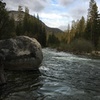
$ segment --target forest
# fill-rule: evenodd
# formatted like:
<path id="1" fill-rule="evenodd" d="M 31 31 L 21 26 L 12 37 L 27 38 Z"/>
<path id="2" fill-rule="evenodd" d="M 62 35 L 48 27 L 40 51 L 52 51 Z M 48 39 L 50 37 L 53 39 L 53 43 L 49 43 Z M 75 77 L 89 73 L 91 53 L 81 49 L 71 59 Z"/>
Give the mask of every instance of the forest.
<path id="1" fill-rule="evenodd" d="M 37 17 L 29 15 L 29 10 L 26 6 L 25 8 L 25 12 L 21 11 L 23 10 L 21 5 L 20 7 L 19 5 L 18 9 L 18 13 L 17 17 L 16 15 L 17 19 L 13 16 L 15 15 L 13 14 L 10 16 L 9 14 L 10 12 L 6 10 L 5 5 L 6 7 L 6 3 L 5 3 L 1 1 L 0 2 L 0 39 L 6 39 L 11 38 L 16 36 L 25 35 L 30 37 L 35 38 L 39 41 L 42 46 L 45 47 L 46 45 L 46 35 L 45 26 L 41 22 L 37 13 Z"/>
<path id="2" fill-rule="evenodd" d="M 22 6 L 19 6 L 18 9 L 18 15 L 16 20 L 15 21 L 14 15 L 10 16 L 9 15 L 9 11 L 7 11 L 6 7 L 6 3 L 5 3 L 1 0 L 0 1 L 0 39 L 6 39 L 11 38 L 16 36 L 25 35 L 29 36 L 30 37 L 35 38 L 39 41 L 43 48 L 44 47 L 51 47 L 56 48 L 59 50 L 67 51 L 71 52 L 82 53 L 89 53 L 93 51 L 100 51 L 100 15 L 98 11 L 98 7 L 95 0 L 90 0 L 89 5 L 88 13 L 87 15 L 87 19 L 85 19 L 83 15 L 81 18 L 82 19 L 77 19 L 77 21 L 73 20 L 71 25 L 69 24 L 64 33 L 56 33 L 58 34 L 52 33 L 48 33 L 45 28 L 45 26 L 39 18 L 39 17 L 38 13 L 37 16 L 32 16 L 29 14 L 29 10 L 26 6 L 24 12 L 23 10 Z M 24 13 L 24 17 L 23 14 L 23 12 Z"/>
<path id="3" fill-rule="evenodd" d="M 89 53 L 93 51 L 100 51 L 100 14 L 99 14 L 97 5 L 95 1 L 94 0 L 90 0 L 89 5 L 88 13 L 87 16 L 87 20 L 86 20 L 83 15 L 80 20 L 79 18 L 77 21 L 73 20 L 71 25 L 68 24 L 67 30 L 63 33 L 65 34 L 58 34 L 60 35 L 56 34 L 51 34 L 48 39 L 48 44 L 53 47 L 57 47 L 58 50 L 68 51 L 78 53 Z"/>

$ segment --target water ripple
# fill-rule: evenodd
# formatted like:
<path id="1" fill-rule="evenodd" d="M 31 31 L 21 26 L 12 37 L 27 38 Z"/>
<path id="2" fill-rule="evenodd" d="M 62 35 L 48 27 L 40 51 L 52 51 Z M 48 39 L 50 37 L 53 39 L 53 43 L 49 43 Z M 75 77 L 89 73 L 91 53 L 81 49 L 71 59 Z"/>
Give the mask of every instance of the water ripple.
<path id="1" fill-rule="evenodd" d="M 6 85 L 8 86 L 3 87 L 2 90 L 3 94 L 0 96 L 6 100 L 100 100 L 100 60 L 84 57 L 79 57 L 75 55 L 63 52 L 57 52 L 57 51 L 52 49 L 46 48 L 47 49 L 43 49 L 43 51 L 44 57 L 43 62 L 39 70 L 40 70 L 40 74 L 37 73 L 33 74 L 33 72 L 8 72 L 7 75 L 9 84 Z"/>

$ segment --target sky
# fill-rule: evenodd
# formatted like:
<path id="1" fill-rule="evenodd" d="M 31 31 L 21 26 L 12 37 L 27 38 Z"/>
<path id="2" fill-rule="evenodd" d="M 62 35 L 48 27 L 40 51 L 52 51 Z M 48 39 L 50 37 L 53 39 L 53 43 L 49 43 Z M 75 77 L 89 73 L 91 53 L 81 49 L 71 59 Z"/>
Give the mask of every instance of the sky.
<path id="1" fill-rule="evenodd" d="M 40 19 L 44 22 L 47 26 L 55 28 L 60 28 L 62 30 L 66 30 L 69 23 L 70 25 L 74 19 L 76 21 L 78 19 L 80 19 L 83 15 L 86 19 L 87 17 L 89 5 L 90 0 L 4 0 L 2 1 L 6 3 L 6 8 L 9 10 L 18 10 L 18 6 L 21 5 L 23 8 L 24 11 L 25 7 L 28 7 L 29 9 L 29 13 L 32 15 L 36 15 L 38 14 Z M 100 11 L 100 0 L 95 0 L 97 4 L 98 8 L 98 11 Z"/>

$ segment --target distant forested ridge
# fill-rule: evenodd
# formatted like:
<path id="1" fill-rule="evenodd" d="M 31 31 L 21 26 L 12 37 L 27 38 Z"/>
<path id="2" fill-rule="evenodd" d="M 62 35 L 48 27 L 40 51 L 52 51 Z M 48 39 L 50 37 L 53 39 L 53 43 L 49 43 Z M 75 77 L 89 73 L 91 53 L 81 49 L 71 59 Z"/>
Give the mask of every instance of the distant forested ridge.
<path id="1" fill-rule="evenodd" d="M 36 38 L 44 48 L 47 44 L 47 34 L 50 33 L 59 33 L 64 32 L 59 29 L 55 28 L 50 28 L 43 23 L 39 18 L 39 17 L 38 13 L 35 17 L 35 15 L 33 16 L 29 14 L 29 10 L 26 6 L 23 12 L 23 7 L 21 6 L 18 7 L 18 11 L 6 11 L 8 10 L 4 7 L 6 7 L 6 3 L 4 3 L 4 2 L 0 0 L 0 39 L 5 39 L 17 36 L 23 35 L 27 35 L 27 36 Z"/>

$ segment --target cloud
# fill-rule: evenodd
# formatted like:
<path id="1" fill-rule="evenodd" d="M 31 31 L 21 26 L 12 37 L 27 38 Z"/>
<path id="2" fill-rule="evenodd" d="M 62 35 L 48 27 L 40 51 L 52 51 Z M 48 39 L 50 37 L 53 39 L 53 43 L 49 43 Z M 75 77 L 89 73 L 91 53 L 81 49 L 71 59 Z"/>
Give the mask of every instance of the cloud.
<path id="1" fill-rule="evenodd" d="M 33 11 L 40 12 L 41 11 L 48 5 L 48 1 L 46 0 L 31 0 L 31 2 L 28 0 L 26 0 L 28 4 Z"/>
<path id="2" fill-rule="evenodd" d="M 74 2 L 74 6 L 70 8 L 72 9 L 69 10 L 70 16 L 72 16 L 73 20 L 77 20 L 81 18 L 83 16 L 86 18 L 87 17 L 89 4 L 88 5 L 85 1 L 87 0 L 82 0 L 81 3 L 78 1 L 75 3 Z"/>
<path id="3" fill-rule="evenodd" d="M 87 10 L 82 7 L 80 9 L 78 8 L 74 8 L 71 12 L 71 16 L 74 17 L 72 18 L 76 20 L 81 18 L 82 16 L 86 17 L 87 11 Z"/>
<path id="4" fill-rule="evenodd" d="M 82 9 L 75 9 L 71 12 L 75 12 L 73 13 L 72 14 L 73 19 L 79 19 L 83 16 L 86 17 L 87 13 L 87 11 L 86 10 L 81 8 Z"/>
<path id="5" fill-rule="evenodd" d="M 65 13 L 51 13 L 47 12 L 49 13 L 40 13 L 39 16 L 40 14 L 40 19 L 47 25 L 50 27 L 56 27 L 61 29 L 64 30 L 66 29 L 67 23 L 70 23 L 72 19 L 73 18 L 69 17 L 71 16 Z"/>
<path id="6" fill-rule="evenodd" d="M 91 0 L 4 0 L 2 1 L 7 3 L 7 9 L 12 10 L 17 10 L 19 5 L 23 6 L 24 9 L 25 6 L 29 8 L 29 12 L 32 16 L 33 15 L 38 13 L 41 20 L 47 25 L 53 27 L 59 27 L 63 29 L 65 29 L 69 23 L 70 25 L 72 21 L 72 20 L 76 20 L 81 18 L 83 15 L 86 19 L 87 15 L 89 6 L 89 1 Z M 100 12 L 100 0 L 96 0 L 97 2 L 98 8 Z"/>
<path id="7" fill-rule="evenodd" d="M 62 16 L 58 14 L 54 13 L 41 13 L 39 14 L 41 19 L 42 21 L 43 19 L 43 22 L 47 25 L 51 27 L 59 27 L 59 24 L 61 24 L 62 18 Z"/>
<path id="8" fill-rule="evenodd" d="M 64 6 L 71 4 L 74 0 L 59 0 L 59 3 Z"/>
<path id="9" fill-rule="evenodd" d="M 6 1 L 7 7 L 8 9 L 13 10 L 11 9 L 17 10 L 18 6 L 20 5 L 24 7 L 26 6 L 31 10 L 37 12 L 39 12 L 43 10 L 48 4 L 48 0 L 4 0 L 5 3 Z"/>

